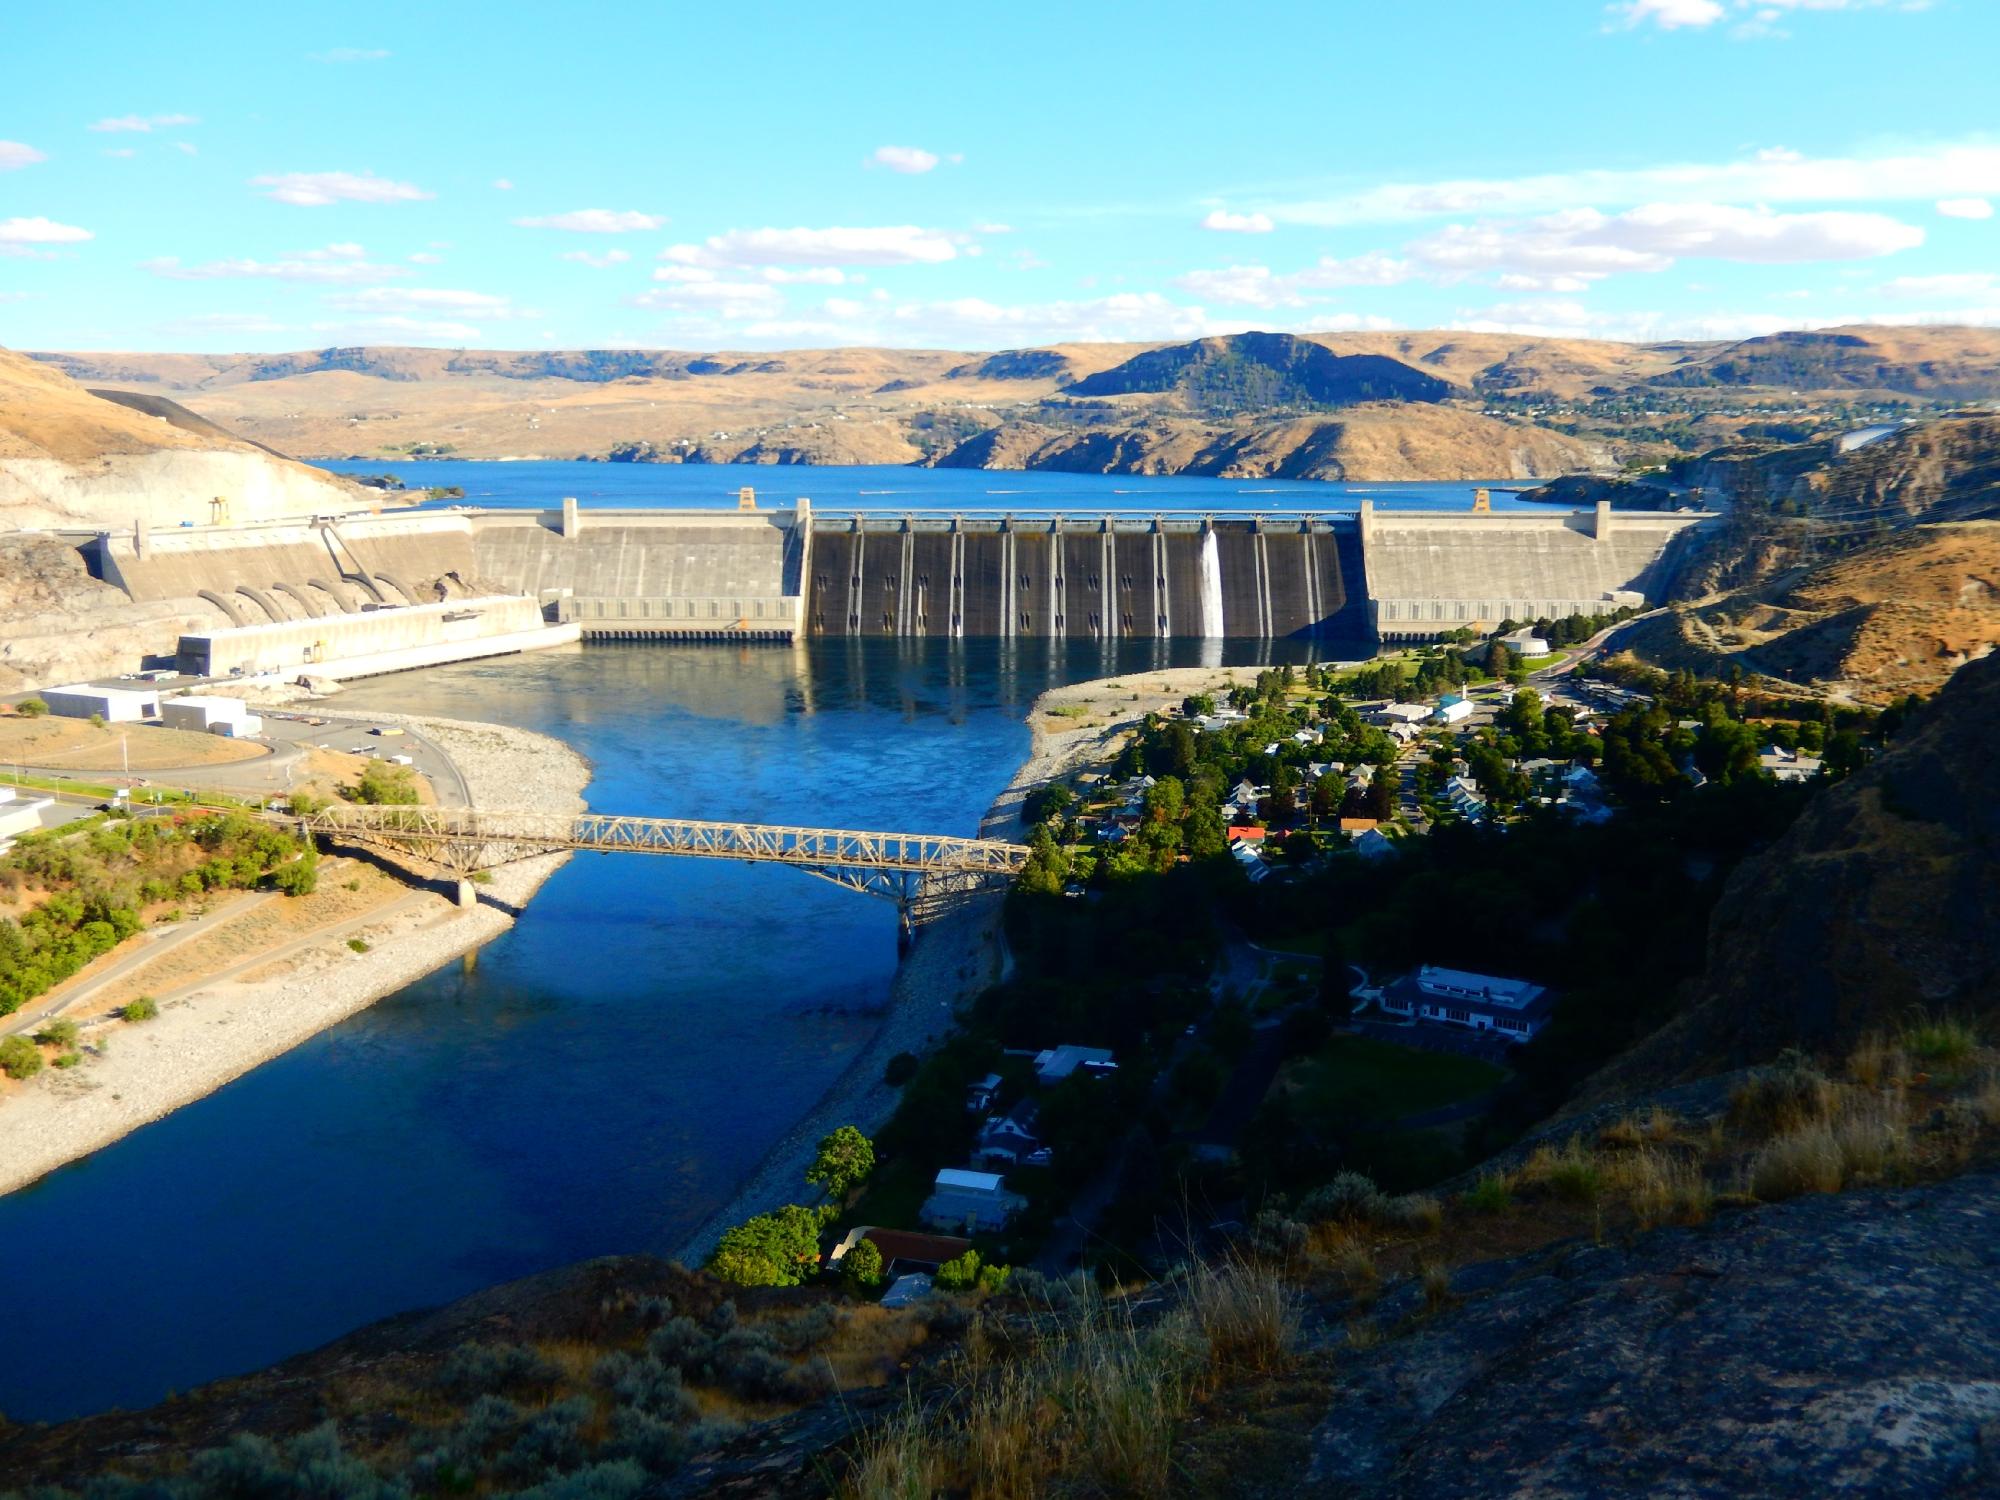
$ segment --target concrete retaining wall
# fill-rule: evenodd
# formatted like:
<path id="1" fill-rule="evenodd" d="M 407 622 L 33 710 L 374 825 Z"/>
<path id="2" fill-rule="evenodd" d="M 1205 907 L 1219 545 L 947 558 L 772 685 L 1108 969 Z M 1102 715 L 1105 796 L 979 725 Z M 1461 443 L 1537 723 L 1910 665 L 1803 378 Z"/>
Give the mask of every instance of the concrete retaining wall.
<path id="1" fill-rule="evenodd" d="M 310 620 L 271 622 L 180 636 L 178 659 L 183 673 L 206 676 L 292 672 L 309 669 L 314 675 L 343 676 L 341 664 L 382 655 L 434 648 L 467 648 L 491 644 L 493 638 L 541 631 L 544 624 L 538 603 L 518 596 L 491 596 Z M 432 659 L 453 660 L 484 652 L 461 649 Z"/>

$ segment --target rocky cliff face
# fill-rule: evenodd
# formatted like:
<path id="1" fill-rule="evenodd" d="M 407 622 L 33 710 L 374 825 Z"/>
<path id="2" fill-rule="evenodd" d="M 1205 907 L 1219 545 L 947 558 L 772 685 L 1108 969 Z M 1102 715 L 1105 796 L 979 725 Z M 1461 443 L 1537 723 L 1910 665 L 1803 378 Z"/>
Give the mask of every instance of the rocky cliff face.
<path id="1" fill-rule="evenodd" d="M 933 460 L 936 466 L 1124 474 L 1371 481 L 1543 478 L 1590 466 L 1603 458 L 1595 447 L 1545 429 L 1511 424 L 1450 407 L 1379 404 L 1351 408 L 1334 417 L 1216 423 L 1162 415 L 1068 427 L 1033 421 L 1013 421 L 975 437 Z"/>

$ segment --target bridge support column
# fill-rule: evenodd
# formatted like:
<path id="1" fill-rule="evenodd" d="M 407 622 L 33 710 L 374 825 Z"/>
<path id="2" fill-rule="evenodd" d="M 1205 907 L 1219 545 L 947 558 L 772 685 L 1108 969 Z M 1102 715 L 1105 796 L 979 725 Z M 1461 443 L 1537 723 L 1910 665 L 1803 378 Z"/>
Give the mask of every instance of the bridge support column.
<path id="1" fill-rule="evenodd" d="M 476 885 L 469 879 L 459 879 L 456 883 L 455 900 L 458 907 L 462 909 L 474 909 L 478 903 Z"/>

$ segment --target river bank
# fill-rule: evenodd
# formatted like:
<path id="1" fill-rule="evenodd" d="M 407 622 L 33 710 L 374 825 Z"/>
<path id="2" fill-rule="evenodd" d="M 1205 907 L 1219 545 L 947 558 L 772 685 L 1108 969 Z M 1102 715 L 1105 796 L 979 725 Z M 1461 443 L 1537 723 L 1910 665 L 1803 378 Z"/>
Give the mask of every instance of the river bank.
<path id="1" fill-rule="evenodd" d="M 823 1135 L 850 1123 L 871 1136 L 892 1116 L 901 1093 L 882 1080 L 888 1061 L 901 1052 L 920 1054 L 942 1042 L 954 1028 L 954 1013 L 1003 976 L 1001 912 L 1004 892 L 981 893 L 925 927 L 898 969 L 877 1031 L 813 1109 L 794 1126 L 739 1188 L 675 1253 L 689 1267 L 704 1263 L 727 1228 L 813 1194 L 804 1177 Z M 1143 672 L 1079 683 L 1044 691 L 1029 708 L 1030 753 L 985 814 L 978 829 L 982 837 L 1018 842 L 1027 836 L 1021 814 L 1027 793 L 1051 780 L 1113 760 L 1143 716 L 1256 675 L 1254 668 L 1192 667 Z"/>
<path id="2" fill-rule="evenodd" d="M 45 1072 L 0 1101 L 0 1195 L 12 1191 L 204 1096 L 499 935 L 567 856 L 553 855 L 504 866 L 480 887 L 480 904 L 466 911 L 435 891 L 415 891 L 365 918 L 315 934 L 304 942 L 161 1000 L 159 1016 L 144 1024 L 108 1022 L 85 1031 L 85 1064 L 62 1072 Z M 548 736 L 498 726 L 385 714 L 375 718 L 406 724 L 441 748 L 463 778 L 471 804 L 551 811 L 580 811 L 591 771 L 586 759 Z"/>

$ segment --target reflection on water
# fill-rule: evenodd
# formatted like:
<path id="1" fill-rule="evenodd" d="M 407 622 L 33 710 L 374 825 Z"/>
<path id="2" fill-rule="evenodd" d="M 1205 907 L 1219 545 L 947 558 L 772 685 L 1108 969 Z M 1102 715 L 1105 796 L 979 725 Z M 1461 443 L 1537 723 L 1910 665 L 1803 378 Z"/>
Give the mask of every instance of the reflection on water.
<path id="1" fill-rule="evenodd" d="M 194 1105 L 0 1203 L 0 1242 L 20 1284 L 48 1291 L 13 1297 L 0 1362 L 0 1410 L 17 1419 L 50 1419 L 115 1404 L 130 1406 L 310 1347 L 366 1321 L 599 1253 L 672 1250 L 834 1080 L 869 1031 L 894 969 L 892 910 L 781 867 L 590 854 L 572 860 L 479 960 L 434 974 Z M 1251 642 L 1019 643 L 836 639 L 800 647 L 588 646 L 377 679 L 343 693 L 340 705 L 513 723 L 563 737 L 593 762 L 592 806 L 628 813 L 968 833 L 1026 753 L 1025 706 L 1051 684 L 1210 658 L 1251 666 L 1305 658 L 1303 646 Z"/>

